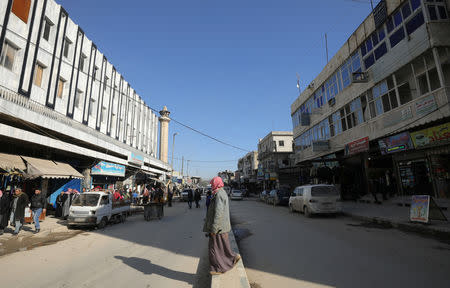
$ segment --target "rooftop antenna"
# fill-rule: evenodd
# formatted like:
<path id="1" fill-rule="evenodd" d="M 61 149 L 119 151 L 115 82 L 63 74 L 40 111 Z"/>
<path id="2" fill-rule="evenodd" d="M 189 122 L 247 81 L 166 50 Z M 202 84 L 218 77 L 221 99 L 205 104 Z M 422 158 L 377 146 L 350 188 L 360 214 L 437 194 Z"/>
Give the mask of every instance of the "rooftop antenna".
<path id="1" fill-rule="evenodd" d="M 301 93 L 300 84 L 300 77 L 298 73 L 296 73 L 297 81 L 297 88 L 299 92 L 299 95 Z"/>
<path id="2" fill-rule="evenodd" d="M 325 39 L 326 49 L 326 53 L 327 65 L 329 61 L 328 52 L 328 48 L 327 37 L 327 33 L 325 33 Z"/>

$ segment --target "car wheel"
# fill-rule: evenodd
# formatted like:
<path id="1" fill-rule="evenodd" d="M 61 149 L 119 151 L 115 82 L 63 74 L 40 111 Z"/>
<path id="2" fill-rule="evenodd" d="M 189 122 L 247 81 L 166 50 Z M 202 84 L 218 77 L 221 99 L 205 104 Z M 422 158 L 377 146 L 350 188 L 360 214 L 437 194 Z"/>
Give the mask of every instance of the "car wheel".
<path id="1" fill-rule="evenodd" d="M 306 206 L 304 206 L 304 213 L 305 217 L 310 218 L 311 216 L 311 212 L 310 212 L 308 207 Z"/>
<path id="2" fill-rule="evenodd" d="M 107 221 L 105 217 L 104 217 L 97 226 L 98 226 L 98 229 L 102 229 L 106 227 L 107 223 Z"/>

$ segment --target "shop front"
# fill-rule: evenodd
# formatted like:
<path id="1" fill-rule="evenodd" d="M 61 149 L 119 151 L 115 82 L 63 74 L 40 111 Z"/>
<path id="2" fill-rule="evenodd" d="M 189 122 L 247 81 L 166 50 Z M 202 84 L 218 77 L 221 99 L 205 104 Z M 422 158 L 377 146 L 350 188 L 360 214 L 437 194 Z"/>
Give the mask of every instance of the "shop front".
<path id="1" fill-rule="evenodd" d="M 450 199 L 450 123 L 443 124 L 416 131 L 410 133 L 412 143 L 415 149 L 414 151 L 401 155 L 395 158 L 397 165 L 403 195 L 429 195 L 438 198 L 443 198 Z"/>
<path id="2" fill-rule="evenodd" d="M 91 168 L 91 189 L 96 189 L 94 188 L 111 190 L 116 189 L 120 189 L 120 183 L 124 180 L 125 176 L 125 166 L 120 164 L 112 163 L 104 161 L 101 161 Z"/>

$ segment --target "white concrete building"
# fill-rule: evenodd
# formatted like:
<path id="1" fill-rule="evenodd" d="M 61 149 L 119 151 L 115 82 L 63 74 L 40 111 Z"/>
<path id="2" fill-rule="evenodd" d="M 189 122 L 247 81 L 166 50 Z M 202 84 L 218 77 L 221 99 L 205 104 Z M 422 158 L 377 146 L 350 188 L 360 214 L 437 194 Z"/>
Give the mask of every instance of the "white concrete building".
<path id="1" fill-rule="evenodd" d="M 321 162 L 337 171 L 335 180 L 352 191 L 356 190 L 360 193 L 377 190 L 387 184 L 393 190 L 393 180 L 399 189 L 391 192 L 407 196 L 422 191 L 436 197 L 450 197 L 450 175 L 443 163 L 448 162 L 450 150 L 448 144 L 450 137 L 449 129 L 450 105 L 450 32 L 449 11 L 450 1 L 404 0 L 387 0 L 381 2 L 356 30 L 318 75 L 301 94 L 291 106 L 295 147 L 295 163 L 300 166 L 315 165 Z M 359 184 L 351 183 L 356 179 L 363 179 Z M 439 133 L 438 140 L 430 134 Z M 421 145 L 422 140 L 428 144 Z M 349 171 L 338 171 L 342 168 Z"/>
<path id="2" fill-rule="evenodd" d="M 280 169 L 290 167 L 290 156 L 293 151 L 293 133 L 290 131 L 272 131 L 262 139 L 259 140 L 258 147 L 258 161 L 264 175 L 264 179 L 266 182 L 266 186 L 270 186 L 275 187 L 276 183 L 279 179 L 279 175 Z"/>
<path id="3" fill-rule="evenodd" d="M 16 147 L 8 146 L 6 153 L 14 152 L 18 149 L 32 149 L 36 155 L 40 149 L 47 148 L 50 154 L 44 157 L 50 158 L 54 155 L 67 155 L 71 159 L 107 161 L 127 166 L 160 176 L 170 170 L 170 166 L 156 158 L 157 147 L 158 117 L 106 57 L 91 39 L 87 38 L 83 30 L 70 19 L 67 11 L 53 0 L 0 0 L 0 133 L 2 142 L 15 143 Z"/>
<path id="4" fill-rule="evenodd" d="M 242 182 L 256 182 L 257 173 L 258 165 L 258 152 L 256 151 L 252 151 L 248 153 L 243 157 L 238 160 L 238 169 L 240 176 L 241 183 Z"/>

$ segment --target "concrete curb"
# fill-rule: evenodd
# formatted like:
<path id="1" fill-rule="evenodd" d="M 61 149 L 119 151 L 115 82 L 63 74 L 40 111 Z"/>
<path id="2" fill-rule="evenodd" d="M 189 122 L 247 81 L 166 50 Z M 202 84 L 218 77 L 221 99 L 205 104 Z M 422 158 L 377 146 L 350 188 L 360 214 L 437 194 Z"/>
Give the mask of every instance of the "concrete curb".
<path id="1" fill-rule="evenodd" d="M 450 237 L 450 230 L 445 229 L 441 229 L 440 227 L 427 226 L 427 224 L 415 223 L 409 223 L 401 222 L 386 218 L 381 217 L 365 216 L 354 214 L 347 212 L 342 212 L 342 215 L 350 217 L 356 220 L 371 222 L 381 224 L 386 224 L 403 231 L 419 233 L 421 234 L 442 237 Z"/>
<path id="2" fill-rule="evenodd" d="M 233 272 L 231 273 L 236 273 L 237 275 L 240 279 L 240 286 L 235 288 L 249 288 L 250 288 L 250 284 L 247 276 L 243 262 L 243 261 L 242 257 L 241 259 L 233 270 L 237 269 L 235 270 L 237 271 L 230 271 L 226 273 L 228 273 Z M 238 246 L 234 235 L 233 230 L 232 230 L 228 233 L 231 247 L 235 253 L 239 253 L 240 254 Z M 218 288 L 222 287 L 221 282 L 222 275 L 213 275 L 211 281 L 211 288 Z M 233 288 L 235 287 L 226 287 L 229 288 Z"/>

